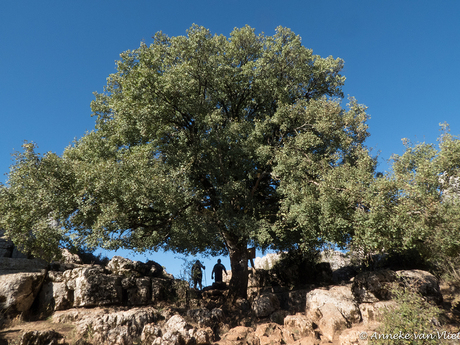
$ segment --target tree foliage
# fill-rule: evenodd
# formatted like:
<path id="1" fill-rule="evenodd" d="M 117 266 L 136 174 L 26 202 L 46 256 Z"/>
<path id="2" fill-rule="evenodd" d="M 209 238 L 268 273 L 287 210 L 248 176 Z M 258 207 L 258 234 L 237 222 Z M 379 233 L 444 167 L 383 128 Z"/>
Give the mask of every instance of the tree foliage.
<path id="1" fill-rule="evenodd" d="M 143 43 L 138 49 L 122 53 L 116 72 L 109 77 L 103 93 L 96 93 L 91 105 L 96 121 L 95 129 L 66 149 L 62 157 L 50 154 L 39 158 L 28 147 L 9 176 L 9 185 L 3 188 L 2 212 L 9 213 L 1 224 L 13 238 L 27 237 L 31 228 L 40 234 L 45 228 L 53 232 L 56 243 L 61 235 L 90 247 L 127 248 L 139 251 L 164 249 L 185 253 L 229 253 L 233 272 L 231 286 L 235 295 L 245 296 L 247 281 L 247 245 L 311 248 L 330 240 L 344 246 L 352 237 L 354 214 L 372 178 L 375 162 L 363 144 L 368 135 L 365 108 L 351 98 L 347 111 L 341 107 L 342 87 L 345 79 L 341 74 L 343 60 L 316 56 L 301 44 L 301 39 L 289 29 L 278 27 L 274 36 L 258 35 L 248 26 L 232 31 L 229 38 L 222 35 L 213 35 L 204 27 L 192 26 L 186 36 L 168 37 L 159 31 L 150 47 Z M 41 178 L 33 187 L 38 195 L 30 205 L 21 193 L 37 170 Z M 17 221 L 9 204 L 18 205 L 17 212 L 30 214 L 24 224 Z M 58 223 L 59 227 L 48 227 L 50 217 Z M 47 181 L 49 171 L 53 179 Z"/>
<path id="2" fill-rule="evenodd" d="M 403 141 L 406 147 L 404 154 L 392 156 L 392 169 L 388 174 L 374 180 L 366 191 L 367 209 L 355 213 L 356 219 L 353 240 L 354 247 L 363 249 L 368 252 L 382 251 L 400 253 L 408 250 L 420 253 L 425 260 L 437 264 L 445 262 L 447 258 L 457 256 L 460 252 L 460 196 L 459 192 L 460 160 L 460 139 L 450 134 L 447 125 L 442 125 L 442 134 L 438 141 L 438 145 L 421 143 L 415 145 L 405 139 Z"/>

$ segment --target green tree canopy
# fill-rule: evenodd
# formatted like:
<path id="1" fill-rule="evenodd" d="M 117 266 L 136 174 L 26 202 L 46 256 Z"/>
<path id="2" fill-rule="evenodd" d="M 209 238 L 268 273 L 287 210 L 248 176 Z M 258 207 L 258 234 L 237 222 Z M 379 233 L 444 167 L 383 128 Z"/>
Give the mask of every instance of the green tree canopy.
<path id="1" fill-rule="evenodd" d="M 97 93 L 91 105 L 96 121 L 96 128 L 66 149 L 62 157 L 48 154 L 40 158 L 29 147 L 11 172 L 8 186 L 2 188 L 2 212 L 11 212 L 7 205 L 14 202 L 19 208 L 27 202 L 21 193 L 33 174 L 41 174 L 41 184 L 34 184 L 34 188 L 51 200 L 46 206 L 39 201 L 28 206 L 32 211 L 23 225 L 11 213 L 1 224 L 13 238 L 25 245 L 30 229 L 47 230 L 89 246 L 112 249 L 124 247 L 138 251 L 163 249 L 186 253 L 229 253 L 232 271 L 231 292 L 237 296 L 245 296 L 247 288 L 247 245 L 312 248 L 328 241 L 343 245 L 351 238 L 354 213 L 361 202 L 375 165 L 363 143 L 368 135 L 365 108 L 351 98 L 347 111 L 341 107 L 342 87 L 345 79 L 341 74 L 343 60 L 314 55 L 290 29 L 278 27 L 274 36 L 257 35 L 249 26 L 233 30 L 229 37 L 213 35 L 204 27 L 192 26 L 186 36 L 168 37 L 160 32 L 155 35 L 153 44 L 122 53 L 116 72 L 109 77 L 103 93 Z M 54 189 L 47 188 L 47 171 L 56 171 L 51 182 Z M 49 217 L 55 220 L 54 226 L 50 226 Z"/>
<path id="2" fill-rule="evenodd" d="M 353 247 L 362 249 L 367 253 L 379 251 L 399 253 L 413 251 L 418 253 L 428 262 L 444 265 L 446 259 L 457 256 L 460 252 L 460 142 L 459 138 L 450 134 L 447 125 L 442 125 L 442 133 L 437 145 L 425 143 L 413 144 L 405 138 L 403 141 L 406 147 L 404 154 L 392 156 L 392 169 L 388 174 L 372 181 L 366 191 L 367 209 L 356 213 L 353 241 Z"/>

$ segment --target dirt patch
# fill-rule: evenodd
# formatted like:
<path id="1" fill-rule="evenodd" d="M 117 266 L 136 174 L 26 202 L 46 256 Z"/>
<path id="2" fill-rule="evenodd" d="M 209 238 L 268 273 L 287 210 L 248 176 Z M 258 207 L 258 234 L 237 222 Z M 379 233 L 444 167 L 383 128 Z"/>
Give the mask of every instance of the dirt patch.
<path id="1" fill-rule="evenodd" d="M 0 330 L 0 345 L 14 344 L 18 343 L 23 333 L 27 331 L 38 331 L 53 330 L 57 332 L 63 336 L 63 340 L 67 343 L 72 344 L 76 340 L 75 335 L 75 326 L 70 324 L 54 323 L 50 321 L 21 322 L 20 322 L 16 321 L 13 325 L 8 326 Z"/>

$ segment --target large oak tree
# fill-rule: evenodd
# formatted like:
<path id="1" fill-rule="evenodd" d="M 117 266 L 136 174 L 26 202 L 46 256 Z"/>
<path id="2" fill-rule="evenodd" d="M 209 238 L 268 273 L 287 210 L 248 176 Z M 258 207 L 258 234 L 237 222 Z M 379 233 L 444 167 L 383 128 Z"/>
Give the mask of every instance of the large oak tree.
<path id="1" fill-rule="evenodd" d="M 352 99 L 347 110 L 341 107 L 342 87 L 345 79 L 341 74 L 343 60 L 314 55 L 290 29 L 278 27 L 274 36 L 257 35 L 250 26 L 234 30 L 229 37 L 213 35 L 204 27 L 192 26 L 185 36 L 169 37 L 159 32 L 150 46 L 143 43 L 138 49 L 122 53 L 116 72 L 109 77 L 104 92 L 96 94 L 91 106 L 96 120 L 96 128 L 66 149 L 61 158 L 53 154 L 37 155 L 32 144 L 27 144 L 24 153 L 20 154 L 10 175 L 8 185 L 2 188 L 2 212 L 8 213 L 1 222 L 7 234 L 20 244 L 43 256 L 64 240 L 91 247 L 127 248 L 139 251 L 163 249 L 186 253 L 229 254 L 232 268 L 231 292 L 235 296 L 247 296 L 247 245 L 289 248 L 293 246 L 308 249 L 329 241 L 344 245 L 353 233 L 353 214 L 362 201 L 364 190 L 372 175 L 375 163 L 363 145 L 367 132 L 365 108 Z M 29 204 L 23 195 L 36 194 L 36 200 Z M 43 245 L 45 237 L 49 238 L 48 245 Z"/>

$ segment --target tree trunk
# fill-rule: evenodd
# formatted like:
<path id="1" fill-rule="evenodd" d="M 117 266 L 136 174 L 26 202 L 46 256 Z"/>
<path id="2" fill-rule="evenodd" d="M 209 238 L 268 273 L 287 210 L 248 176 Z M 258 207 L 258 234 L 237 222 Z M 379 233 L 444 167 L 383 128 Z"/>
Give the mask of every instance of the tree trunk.
<path id="1" fill-rule="evenodd" d="M 231 265 L 232 276 L 230 281 L 229 292 L 231 298 L 247 298 L 248 278 L 248 266 L 247 243 L 246 241 L 242 241 L 234 240 L 227 238 L 226 239 L 228 247 Z"/>

